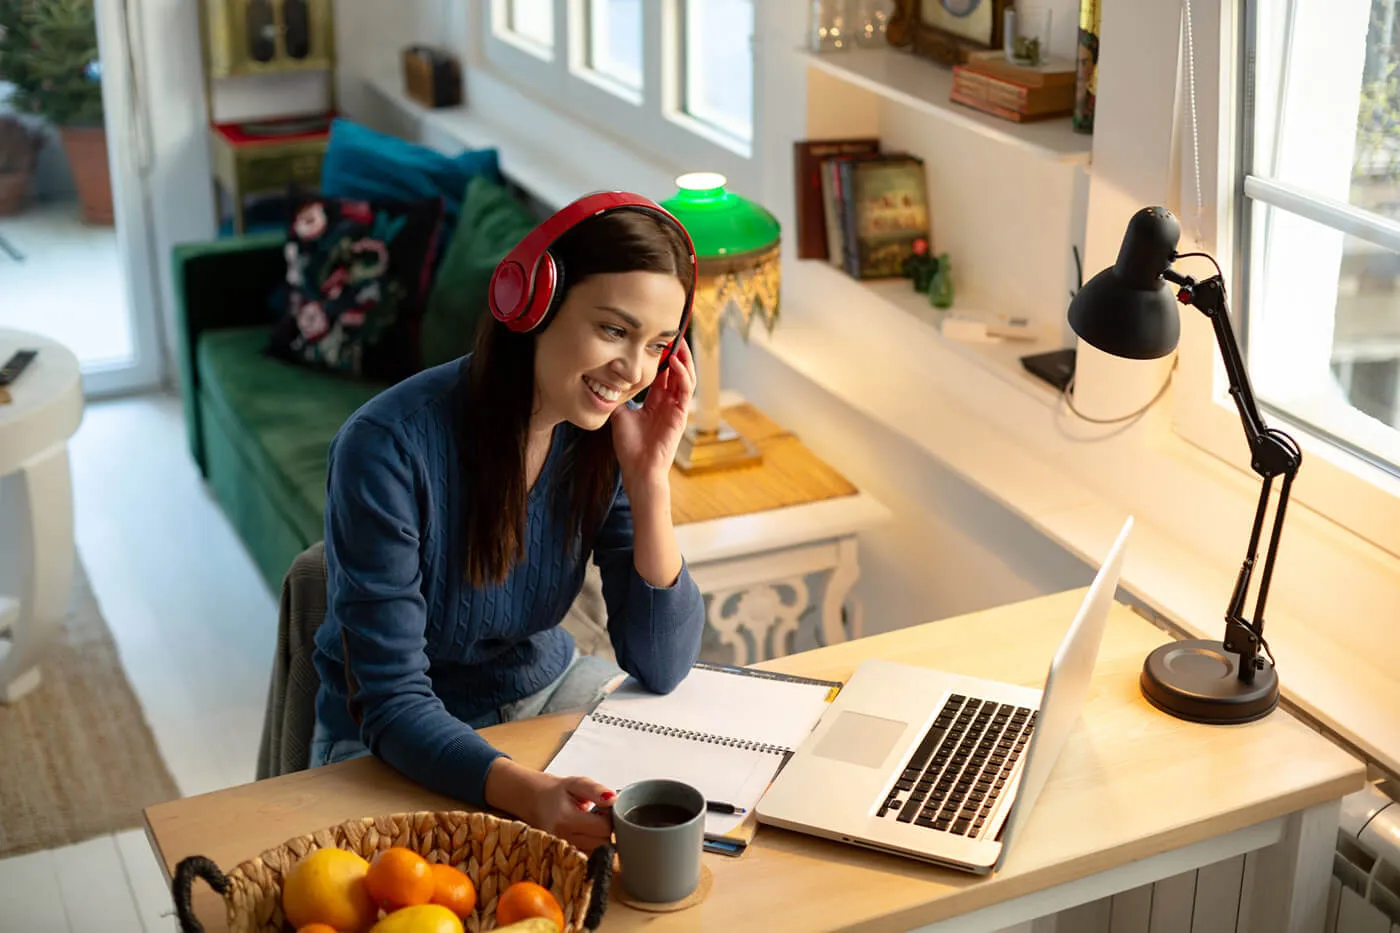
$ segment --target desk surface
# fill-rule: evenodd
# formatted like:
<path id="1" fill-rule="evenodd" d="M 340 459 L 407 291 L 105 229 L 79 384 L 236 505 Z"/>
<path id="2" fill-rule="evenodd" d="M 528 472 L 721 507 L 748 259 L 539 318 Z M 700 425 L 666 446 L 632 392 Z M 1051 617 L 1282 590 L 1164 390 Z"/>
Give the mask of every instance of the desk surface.
<path id="1" fill-rule="evenodd" d="M 1178 721 L 1152 709 L 1141 697 L 1136 683 L 1144 656 L 1165 639 L 1161 632 L 1124 606 L 1115 605 L 1081 722 L 1067 745 L 1003 871 L 989 878 L 976 877 L 763 826 L 744 857 L 705 856 L 716 878 L 711 896 L 700 908 L 664 915 L 639 913 L 613 901 L 601 929 L 774 929 L 870 929 L 903 929 L 955 916 L 1333 800 L 1364 786 L 1364 765 L 1281 710 L 1252 725 L 1211 727 Z M 363 816 L 411 810 L 453 808 L 454 802 L 424 791 L 373 759 L 359 760 L 154 806 L 146 811 L 148 833 L 167 874 L 186 855 L 203 854 L 227 869 L 293 836 Z M 1072 591 L 776 659 L 758 667 L 844 681 L 864 658 L 877 657 L 1034 686 L 1042 684 L 1048 664 L 1084 593 Z M 523 763 L 543 766 L 579 717 L 572 714 L 519 722 L 483 730 L 488 739 Z M 221 902 L 200 884 L 195 908 L 210 931 L 226 930 Z"/>

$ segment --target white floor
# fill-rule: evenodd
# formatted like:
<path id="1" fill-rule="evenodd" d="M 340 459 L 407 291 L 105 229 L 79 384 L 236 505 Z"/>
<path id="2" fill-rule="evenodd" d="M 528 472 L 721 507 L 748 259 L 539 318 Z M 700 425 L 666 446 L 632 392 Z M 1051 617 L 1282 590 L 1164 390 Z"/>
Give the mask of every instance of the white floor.
<path id="1" fill-rule="evenodd" d="M 71 446 L 78 550 L 165 761 L 184 796 L 252 781 L 276 628 L 276 604 L 218 507 L 212 502 L 187 451 L 178 397 L 165 395 L 90 404 Z M 135 830 L 65 848 L 0 860 L 0 930 L 28 933 L 150 933 L 177 929 L 164 880 L 142 831 Z"/>
<path id="2" fill-rule="evenodd" d="M 24 258 L 17 260 L 0 243 L 0 326 L 37 332 L 69 347 L 84 365 L 117 363 L 129 359 L 133 352 L 132 332 L 115 228 L 83 225 L 76 200 L 38 202 L 19 215 L 0 217 L 0 237 Z M 63 282 L 62 302 L 55 302 L 55 282 Z"/>

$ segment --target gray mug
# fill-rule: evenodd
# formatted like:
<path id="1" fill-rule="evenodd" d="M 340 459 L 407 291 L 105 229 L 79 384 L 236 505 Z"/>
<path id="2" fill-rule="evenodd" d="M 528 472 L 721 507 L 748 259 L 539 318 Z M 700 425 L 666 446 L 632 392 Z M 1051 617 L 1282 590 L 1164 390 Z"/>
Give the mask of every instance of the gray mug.
<path id="1" fill-rule="evenodd" d="M 621 883 L 626 893 L 637 900 L 652 903 L 666 903 L 684 899 L 699 886 L 707 803 L 701 792 L 689 785 L 674 780 L 652 779 L 629 785 L 622 790 L 613 804 L 613 824 L 621 870 Z"/>

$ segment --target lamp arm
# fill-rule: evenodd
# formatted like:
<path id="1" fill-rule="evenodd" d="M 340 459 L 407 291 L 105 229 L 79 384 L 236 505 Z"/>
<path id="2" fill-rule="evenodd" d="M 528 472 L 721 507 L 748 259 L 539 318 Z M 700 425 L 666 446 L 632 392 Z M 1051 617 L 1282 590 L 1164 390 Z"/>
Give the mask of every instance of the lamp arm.
<path id="1" fill-rule="evenodd" d="M 1264 611 L 1291 487 L 1301 463 L 1301 450 L 1293 439 L 1281 431 L 1266 426 L 1259 411 L 1238 344 L 1233 331 L 1222 277 L 1217 275 L 1200 282 L 1168 268 L 1162 277 L 1180 286 L 1179 301 L 1196 307 L 1211 320 L 1229 381 L 1229 390 L 1239 412 L 1251 453 L 1251 468 L 1264 479 L 1246 553 L 1226 613 L 1225 650 L 1240 654 L 1239 680 L 1251 684 L 1260 663 L 1258 652 L 1263 642 Z M 1245 620 L 1244 604 L 1255 564 L 1274 478 L 1283 477 L 1263 566 L 1252 623 Z"/>

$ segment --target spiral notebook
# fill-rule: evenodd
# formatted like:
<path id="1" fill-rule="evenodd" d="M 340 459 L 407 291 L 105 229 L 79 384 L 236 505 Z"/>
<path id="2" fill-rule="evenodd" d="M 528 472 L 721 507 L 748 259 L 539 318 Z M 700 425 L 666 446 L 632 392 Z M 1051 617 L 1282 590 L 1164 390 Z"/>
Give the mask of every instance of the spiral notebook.
<path id="1" fill-rule="evenodd" d="M 582 722 L 546 768 L 550 774 L 586 776 L 614 789 L 645 779 L 669 778 L 693 785 L 709 799 L 747 809 L 743 815 L 706 813 L 706 849 L 739 856 L 757 831 L 756 805 L 785 762 L 814 727 L 842 684 L 751 669 L 700 663 L 670 695 L 652 694 L 631 677 L 583 718 Z"/>

